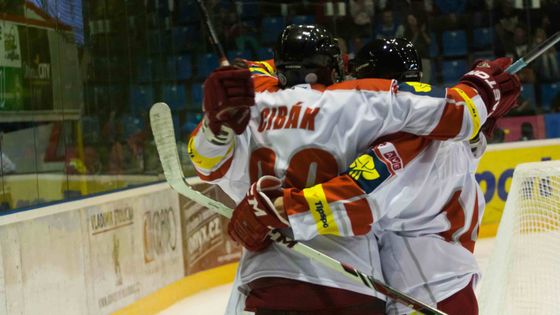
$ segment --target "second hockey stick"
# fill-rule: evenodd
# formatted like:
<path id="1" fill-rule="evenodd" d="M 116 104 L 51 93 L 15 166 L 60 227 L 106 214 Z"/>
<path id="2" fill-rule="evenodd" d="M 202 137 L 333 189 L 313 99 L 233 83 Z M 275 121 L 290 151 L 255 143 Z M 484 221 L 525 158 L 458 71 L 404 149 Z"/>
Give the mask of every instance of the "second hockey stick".
<path id="1" fill-rule="evenodd" d="M 559 41 L 560 41 L 560 31 L 558 31 L 533 49 L 524 56 L 516 61 L 507 68 L 506 71 L 512 74 L 516 73 L 528 65 L 532 61 L 540 56 Z"/>
<path id="2" fill-rule="evenodd" d="M 206 196 L 190 187 L 186 182 L 180 165 L 172 119 L 171 111 L 165 103 L 160 102 L 153 105 L 150 111 L 150 121 L 156 145 L 166 180 L 172 188 L 180 194 L 226 217 L 231 218 L 233 210 L 221 203 Z M 275 243 L 295 251 L 331 269 L 341 273 L 353 280 L 379 292 L 400 303 L 425 314 L 444 315 L 446 314 L 414 298 L 409 296 L 358 270 L 318 251 L 306 245 L 288 237 L 276 230 L 271 230 L 270 236 Z"/>

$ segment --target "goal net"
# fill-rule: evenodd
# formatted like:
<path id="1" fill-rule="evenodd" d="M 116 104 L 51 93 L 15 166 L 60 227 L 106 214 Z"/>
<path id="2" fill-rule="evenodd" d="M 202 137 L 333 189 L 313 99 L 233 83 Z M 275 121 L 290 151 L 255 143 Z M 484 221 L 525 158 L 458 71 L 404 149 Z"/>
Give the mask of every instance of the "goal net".
<path id="1" fill-rule="evenodd" d="M 520 164 L 515 170 L 506 204 L 497 234 L 493 252 L 490 258 L 487 270 L 483 270 L 479 294 L 480 315 L 511 314 L 560 314 L 560 161 L 543 162 Z"/>

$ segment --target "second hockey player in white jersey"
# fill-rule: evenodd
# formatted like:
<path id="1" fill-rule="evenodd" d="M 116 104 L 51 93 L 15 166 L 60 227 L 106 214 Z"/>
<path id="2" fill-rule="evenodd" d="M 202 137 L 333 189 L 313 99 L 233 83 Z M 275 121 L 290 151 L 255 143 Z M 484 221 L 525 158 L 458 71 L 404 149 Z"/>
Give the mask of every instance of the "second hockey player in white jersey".
<path id="1" fill-rule="evenodd" d="M 484 207 L 484 199 L 474 175 L 478 160 L 486 145 L 483 134 L 470 142 L 443 142 L 404 133 L 398 133 L 381 138 L 364 154 L 358 157 L 344 174 L 324 183 L 304 189 L 290 188 L 282 189 L 278 178 L 266 177 L 259 180 L 261 204 L 266 207 L 268 198 L 282 196 L 283 208 L 277 210 L 271 207 L 268 212 L 272 218 L 286 215 L 297 239 L 312 239 L 320 235 L 355 236 L 365 234 L 373 227 L 379 239 L 380 253 L 383 273 L 389 285 L 429 303 L 450 314 L 478 314 L 473 287 L 480 274 L 473 253 L 478 229 Z M 419 64 L 419 59 L 413 46 L 405 39 L 377 40 L 364 48 L 357 56 L 358 77 L 381 77 L 419 81 L 418 71 L 410 71 L 412 64 Z M 500 92 L 500 101 L 508 108 L 514 104 L 521 90 L 517 77 L 505 73 L 497 81 L 504 85 Z M 446 91 L 424 84 L 409 82 L 399 84 L 399 93 L 427 97 L 444 97 Z M 491 62 L 479 63 L 474 71 L 484 71 L 499 76 L 511 61 L 506 58 Z M 387 312 L 391 314 L 406 314 L 411 310 L 389 302 Z M 469 73 L 461 79 L 466 84 L 479 85 L 480 78 Z M 272 225 L 270 218 L 256 216 L 266 226 Z M 250 214 L 255 212 L 249 207 L 235 210 Z M 492 95 L 492 86 L 488 86 L 484 98 Z M 366 203 L 360 208 L 352 207 L 361 201 Z M 502 110 L 493 117 L 498 118 L 507 112 Z M 485 99 L 486 103 L 492 103 L 495 99 Z"/>

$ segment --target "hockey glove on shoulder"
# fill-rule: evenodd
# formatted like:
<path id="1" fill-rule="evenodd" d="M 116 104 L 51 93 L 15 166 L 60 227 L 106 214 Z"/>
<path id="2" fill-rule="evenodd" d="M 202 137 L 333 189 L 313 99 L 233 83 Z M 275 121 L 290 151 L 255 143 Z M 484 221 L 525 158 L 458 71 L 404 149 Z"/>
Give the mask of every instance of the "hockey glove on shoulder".
<path id="1" fill-rule="evenodd" d="M 209 127 L 214 134 L 219 134 L 223 126 L 231 128 L 237 134 L 241 134 L 245 130 L 250 118 L 250 107 L 255 104 L 254 95 L 254 89 L 250 71 L 248 69 L 231 66 L 215 69 L 206 80 L 204 84 L 204 92 L 203 107 Z"/>
<path id="2" fill-rule="evenodd" d="M 262 176 L 256 183 L 252 184 L 245 197 L 234 210 L 233 215 L 228 225 L 228 232 L 231 238 L 240 243 L 246 248 L 251 251 L 259 251 L 264 249 L 270 245 L 271 241 L 268 236 L 268 232 L 272 229 L 289 227 L 289 222 L 283 209 L 277 209 L 272 201 L 283 195 L 282 180 L 272 176 Z"/>

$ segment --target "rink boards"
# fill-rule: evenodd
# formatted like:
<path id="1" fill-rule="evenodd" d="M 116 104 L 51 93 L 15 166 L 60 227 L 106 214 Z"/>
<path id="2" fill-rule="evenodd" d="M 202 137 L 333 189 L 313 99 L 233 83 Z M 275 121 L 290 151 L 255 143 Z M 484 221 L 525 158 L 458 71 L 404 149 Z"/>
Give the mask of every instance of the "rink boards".
<path id="1" fill-rule="evenodd" d="M 153 314 L 189 294 L 208 287 L 232 281 L 236 262 L 240 256 L 240 248 L 228 240 L 225 230 L 225 220 L 206 209 L 202 208 L 179 196 L 164 183 L 148 186 L 16 213 L 0 217 L 0 268 L 0 314 L 110 314 L 121 309 L 120 314 Z M 142 313 L 125 307 L 147 296 L 157 297 L 141 305 Z M 220 199 L 221 194 L 213 187 L 196 185 L 214 198 Z M 204 273 L 200 271 L 221 266 L 217 282 L 208 281 L 208 277 L 216 279 L 216 271 Z"/>

